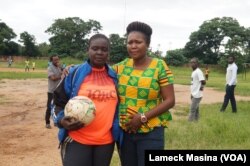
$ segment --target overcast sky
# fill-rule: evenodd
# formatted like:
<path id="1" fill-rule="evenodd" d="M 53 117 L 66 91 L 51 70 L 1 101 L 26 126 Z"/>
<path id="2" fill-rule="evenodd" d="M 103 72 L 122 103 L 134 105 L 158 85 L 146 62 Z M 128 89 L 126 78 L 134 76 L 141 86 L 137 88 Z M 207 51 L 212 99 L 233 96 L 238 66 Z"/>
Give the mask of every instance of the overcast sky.
<path id="1" fill-rule="evenodd" d="M 250 27 L 250 0 L 0 0 L 0 20 L 12 28 L 19 38 L 20 33 L 26 31 L 30 34 L 35 36 L 37 43 L 48 42 L 48 40 L 51 36 L 44 32 L 45 30 L 54 23 L 54 20 L 59 18 L 74 17 L 79 17 L 85 21 L 92 19 L 100 22 L 103 27 L 102 33 L 107 35 L 114 33 L 121 35 L 125 34 L 126 26 L 133 21 L 141 21 L 150 25 L 153 30 L 151 46 L 154 51 L 158 49 L 165 52 L 166 50 L 179 48 L 183 48 L 188 41 L 190 34 L 194 31 L 198 30 L 200 25 L 205 21 L 217 17 L 232 17 L 238 20 L 241 26 Z"/>

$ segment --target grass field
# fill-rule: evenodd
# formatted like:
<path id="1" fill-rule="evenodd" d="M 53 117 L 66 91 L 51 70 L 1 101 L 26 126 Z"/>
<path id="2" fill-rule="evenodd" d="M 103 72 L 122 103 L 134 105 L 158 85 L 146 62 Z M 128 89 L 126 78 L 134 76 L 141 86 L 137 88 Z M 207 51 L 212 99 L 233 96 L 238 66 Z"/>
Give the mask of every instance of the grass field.
<path id="1" fill-rule="evenodd" d="M 30 69 L 32 66 L 32 62 L 35 62 L 36 66 L 36 69 L 47 69 L 48 64 L 48 60 L 47 58 L 45 59 L 38 59 L 34 58 L 32 59 L 33 58 L 29 59 L 30 63 Z M 65 58 L 61 58 L 60 60 L 61 64 L 64 63 L 67 65 L 74 64 L 78 64 L 83 62 L 80 60 L 67 57 Z M 25 67 L 25 60 L 21 61 L 14 61 L 12 65 L 13 68 L 20 68 L 24 69 Z M 8 66 L 7 62 L 0 62 L 0 67 L 6 67 Z"/>
<path id="2" fill-rule="evenodd" d="M 208 79 L 206 87 L 212 87 L 218 90 L 223 91 L 224 91 L 225 85 L 225 73 L 223 69 L 217 68 L 210 68 L 209 81 Z M 191 85 L 190 84 L 190 76 L 192 71 L 190 67 L 176 67 L 170 66 L 170 67 L 174 74 L 175 80 L 175 84 Z M 23 73 L 11 72 L 3 71 L 5 72 L 0 71 L 0 79 L 5 79 L 3 78 L 12 79 L 17 79 L 38 78 L 47 78 L 46 73 L 42 72 L 35 72 Z M 239 73 L 238 76 L 238 83 L 235 92 L 237 95 L 250 96 L 250 88 L 249 84 L 250 78 L 250 71 L 248 71 L 245 79 L 244 73 Z M 46 60 L 39 60 L 35 59 L 36 65 L 36 69 L 42 69 L 46 70 L 48 61 Z M 68 65 L 71 64 L 78 64 L 83 62 L 80 60 L 69 58 L 64 58 L 60 60 Z M 24 62 L 20 61 L 21 62 L 17 62 L 13 63 L 12 67 L 15 68 L 23 69 L 24 71 L 24 66 L 25 66 Z M 7 63 L 0 62 L 0 67 L 7 67 Z M 30 62 L 34 61 L 31 58 Z"/>
<path id="3" fill-rule="evenodd" d="M 250 106 L 250 102 L 238 102 L 238 113 L 231 113 L 230 107 L 224 112 L 219 112 L 220 104 L 201 105 L 200 110 L 200 120 L 197 122 L 187 122 L 188 117 L 189 107 L 188 105 L 177 106 L 171 111 L 173 115 L 173 119 L 170 124 L 169 128 L 165 129 L 165 149 L 174 150 L 178 149 L 189 150 L 225 150 L 250 149 L 250 120 L 249 122 L 250 112 L 249 110 Z M 111 166 L 117 166 L 119 162 L 119 158 L 116 150 L 113 155 L 112 162 Z"/>
<path id="4" fill-rule="evenodd" d="M 21 79 L 40 78 L 47 78 L 47 74 L 46 72 L 48 64 L 48 62 L 47 60 L 37 59 L 30 59 L 30 72 L 24 72 L 25 62 L 23 61 L 16 61 L 12 64 L 12 68 L 23 69 L 23 72 L 9 71 L 0 71 L 0 79 Z M 61 63 L 63 63 L 63 62 L 68 65 L 73 64 L 78 64 L 83 62 L 81 61 L 76 59 L 69 58 L 65 58 L 61 59 Z M 7 63 L 5 62 L 0 62 L 0 68 L 7 68 Z M 36 62 L 35 72 L 32 71 L 32 62 Z M 38 70 L 41 72 L 37 72 L 36 70 Z M 40 70 L 45 70 L 43 71 Z"/>
<path id="5" fill-rule="evenodd" d="M 209 79 L 207 82 L 206 86 L 215 88 L 216 90 L 223 91 L 225 90 L 225 72 L 220 69 L 211 68 L 210 70 Z M 191 79 L 191 75 L 192 69 L 188 67 L 170 67 L 174 74 L 175 80 L 174 79 L 175 84 L 177 84 L 190 85 Z M 235 94 L 245 96 L 250 96 L 250 84 L 249 86 L 250 78 L 250 72 L 249 70 L 246 74 L 246 78 L 245 79 L 244 73 L 238 73 L 238 74 L 237 78 L 238 82 L 237 86 L 235 90 Z M 203 70 L 202 67 L 201 70 Z"/>
<path id="6" fill-rule="evenodd" d="M 201 116 L 199 121 L 191 123 L 187 121 L 189 107 L 187 106 L 178 107 L 172 112 L 174 117 L 169 128 L 165 130 L 166 134 L 166 148 L 169 149 L 250 149 L 250 120 L 249 122 L 250 112 L 249 110 L 250 106 L 250 102 L 237 102 L 238 109 L 238 113 L 232 113 L 230 105 L 225 112 L 219 112 L 221 104 L 201 105 L 200 110 Z"/>

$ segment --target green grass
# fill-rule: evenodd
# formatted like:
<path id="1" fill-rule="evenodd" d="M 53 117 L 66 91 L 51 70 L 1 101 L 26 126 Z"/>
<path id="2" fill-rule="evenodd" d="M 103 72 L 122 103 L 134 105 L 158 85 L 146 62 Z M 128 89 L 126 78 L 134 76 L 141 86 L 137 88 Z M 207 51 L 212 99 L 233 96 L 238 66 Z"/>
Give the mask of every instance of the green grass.
<path id="1" fill-rule="evenodd" d="M 210 72 L 209 79 L 206 86 L 208 87 L 212 87 L 220 91 L 224 91 L 225 89 L 225 72 L 221 69 L 213 68 L 209 68 Z M 191 75 L 192 69 L 189 67 L 175 67 L 171 66 L 170 68 L 174 74 L 175 80 L 174 79 L 175 84 L 177 84 L 190 85 L 191 79 Z M 46 73 L 36 73 L 32 72 L 26 73 L 4 72 L 0 72 L 0 79 L 17 79 L 38 78 L 45 78 L 47 77 Z M 250 71 L 247 71 L 246 80 L 244 76 L 243 78 L 243 73 L 238 74 L 238 82 L 237 86 L 235 90 L 235 94 L 245 96 L 250 96 L 250 88 L 249 84 L 250 76 Z M 78 64 L 83 62 L 81 61 L 76 59 L 68 58 L 69 57 L 61 59 L 61 62 L 65 62 L 67 65 L 72 64 Z M 42 69 L 46 70 L 47 66 L 47 60 L 41 60 L 41 59 L 36 61 L 36 65 L 38 69 Z M 22 68 L 23 68 L 24 71 L 24 62 L 17 62 L 13 64 L 13 67 Z M 2 63 L 0 63 L 0 67 L 7 67 Z"/>
<path id="2" fill-rule="evenodd" d="M 206 86 L 208 87 L 212 87 L 220 91 L 224 91 L 225 89 L 225 72 L 220 69 L 212 68 L 208 70 L 210 70 L 209 79 L 207 82 Z M 191 76 L 192 70 L 190 67 L 174 67 L 170 66 L 170 68 L 172 71 L 174 75 L 174 83 L 177 84 L 190 85 L 191 80 Z M 237 77 L 238 82 L 235 90 L 235 94 L 245 96 L 250 96 L 250 88 L 249 84 L 250 78 L 250 71 L 248 71 L 245 79 L 244 73 L 239 73 Z M 200 69 L 203 70 L 203 68 Z"/>
<path id="3" fill-rule="evenodd" d="M 250 112 L 249 110 L 250 106 L 250 102 L 237 102 L 238 111 L 236 114 L 232 113 L 230 105 L 225 112 L 219 112 L 221 104 L 200 105 L 200 112 L 201 116 L 198 122 L 188 122 L 189 106 L 185 105 L 177 106 L 171 111 L 173 115 L 173 119 L 170 124 L 169 128 L 165 129 L 165 149 L 174 149 L 192 150 L 190 149 L 199 150 L 204 150 L 239 149 L 250 149 L 250 120 L 249 122 Z M 119 158 L 116 150 L 112 159 L 111 166 L 119 166 Z"/>
<path id="4" fill-rule="evenodd" d="M 69 57 L 67 57 L 60 59 L 61 63 L 63 63 L 63 62 L 67 65 L 74 64 L 78 64 L 83 63 L 83 60 L 74 59 Z"/>
<path id="5" fill-rule="evenodd" d="M 166 144 L 166 149 L 250 149 L 250 122 L 249 120 L 250 114 L 249 110 L 250 106 L 250 102 L 238 102 L 238 111 L 236 114 L 232 113 L 230 105 L 225 112 L 219 112 L 221 104 L 201 105 L 200 109 L 201 111 L 201 116 L 199 122 L 188 122 L 188 106 L 176 108 L 176 111 L 173 111 L 174 117 L 169 128 L 165 130 L 166 134 L 165 138 Z"/>
<path id="6" fill-rule="evenodd" d="M 32 62 L 35 62 L 36 64 L 36 69 L 47 69 L 48 65 L 48 58 L 44 58 L 44 56 L 42 59 L 32 58 L 29 59 L 30 63 L 30 68 L 32 68 Z M 66 58 L 60 58 L 61 65 L 63 62 L 67 65 L 73 64 L 77 64 L 82 63 L 82 60 L 75 59 L 68 57 L 64 57 Z M 25 66 L 25 59 L 22 61 L 14 61 L 12 65 L 13 68 L 23 68 L 24 70 Z M 8 66 L 7 62 L 0 62 L 0 67 L 6 67 Z"/>
<path id="7" fill-rule="evenodd" d="M 224 91 L 225 87 L 225 69 L 220 68 L 216 67 L 212 67 L 208 69 L 210 70 L 209 79 L 206 86 L 208 87 L 212 87 L 218 90 L 223 91 Z M 174 74 L 175 80 L 175 84 L 177 84 L 190 85 L 191 79 L 191 75 L 192 69 L 189 67 L 176 67 L 170 66 L 170 68 Z M 248 69 L 248 71 L 245 79 L 244 73 L 242 73 L 238 74 L 238 82 L 237 86 L 235 90 L 235 94 L 245 96 L 250 96 L 250 88 L 249 84 L 250 76 L 250 72 Z M 47 78 L 46 74 L 42 73 L 21 73 L 5 72 L 1 72 L 0 70 L 0 79 L 6 78 L 11 79 L 16 79 L 37 78 Z M 30 59 L 30 62 L 35 61 L 36 63 L 36 69 L 42 69 L 46 70 L 47 68 L 48 59 L 46 58 L 44 59 Z M 76 59 L 71 58 L 69 57 L 65 57 L 67 58 L 62 58 L 60 59 L 61 63 L 66 63 L 66 65 L 83 63 L 81 62 L 83 61 Z M 24 61 L 15 61 L 12 66 L 14 68 L 20 68 L 24 69 L 25 64 Z M 0 67 L 7 67 L 7 62 L 0 62 Z M 202 71 L 203 70 L 205 69 L 201 67 Z"/>
<path id="8" fill-rule="evenodd" d="M 48 62 L 47 58 L 43 59 L 29 59 L 30 61 L 30 72 L 20 72 L 6 71 L 0 71 L 0 79 L 22 79 L 41 78 L 47 78 L 47 73 L 46 73 Z M 63 62 L 67 65 L 74 64 L 78 64 L 83 62 L 80 60 L 67 57 L 65 58 L 61 58 L 60 60 L 62 64 Z M 24 71 L 25 63 L 24 61 L 16 61 L 12 64 L 12 68 L 24 69 L 22 70 Z M 36 68 L 35 70 L 39 69 L 40 70 L 44 70 L 44 72 L 32 72 L 32 62 L 35 62 L 36 64 Z M 7 68 L 7 62 L 0 62 L 0 67 Z"/>
<path id="9" fill-rule="evenodd" d="M 41 78 L 47 78 L 47 73 L 43 72 L 45 73 L 33 72 L 0 72 L 0 79 L 26 79 Z"/>
<path id="10" fill-rule="evenodd" d="M 120 161 L 118 152 L 116 148 L 116 145 L 115 148 L 112 159 L 110 165 L 113 166 L 120 166 Z"/>

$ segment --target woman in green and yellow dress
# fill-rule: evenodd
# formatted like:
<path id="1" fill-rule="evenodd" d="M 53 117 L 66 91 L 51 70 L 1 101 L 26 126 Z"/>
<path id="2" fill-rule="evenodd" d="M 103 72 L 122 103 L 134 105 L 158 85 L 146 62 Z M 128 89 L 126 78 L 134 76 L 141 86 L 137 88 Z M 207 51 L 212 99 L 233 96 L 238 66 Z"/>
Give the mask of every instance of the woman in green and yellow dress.
<path id="1" fill-rule="evenodd" d="M 147 56 L 147 51 L 149 47 L 152 31 L 150 26 L 141 22 L 131 22 L 127 28 L 127 49 L 130 57 L 119 63 L 113 66 L 113 68 L 117 73 L 119 82 L 118 85 L 118 91 L 120 100 L 119 109 L 120 126 L 124 131 L 124 135 L 121 150 L 121 160 L 123 166 L 144 166 L 144 154 L 145 150 L 159 149 L 160 150 L 164 149 L 164 128 L 168 127 L 169 122 L 172 118 L 169 109 L 173 107 L 175 103 L 173 80 L 173 75 L 165 62 L 160 59 Z"/>

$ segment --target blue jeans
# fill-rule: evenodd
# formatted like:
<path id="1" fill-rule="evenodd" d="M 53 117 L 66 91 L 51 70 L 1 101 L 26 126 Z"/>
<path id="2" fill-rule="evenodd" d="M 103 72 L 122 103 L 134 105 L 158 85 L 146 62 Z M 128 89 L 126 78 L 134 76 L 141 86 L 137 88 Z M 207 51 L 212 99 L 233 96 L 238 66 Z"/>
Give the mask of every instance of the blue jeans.
<path id="1" fill-rule="evenodd" d="M 121 158 L 122 166 L 144 166 L 145 164 L 145 150 L 163 150 L 164 148 L 164 128 L 162 127 L 155 127 L 154 130 L 148 133 L 142 133 L 130 134 L 126 132 L 124 132 L 124 136 L 123 141 L 121 148 Z"/>

